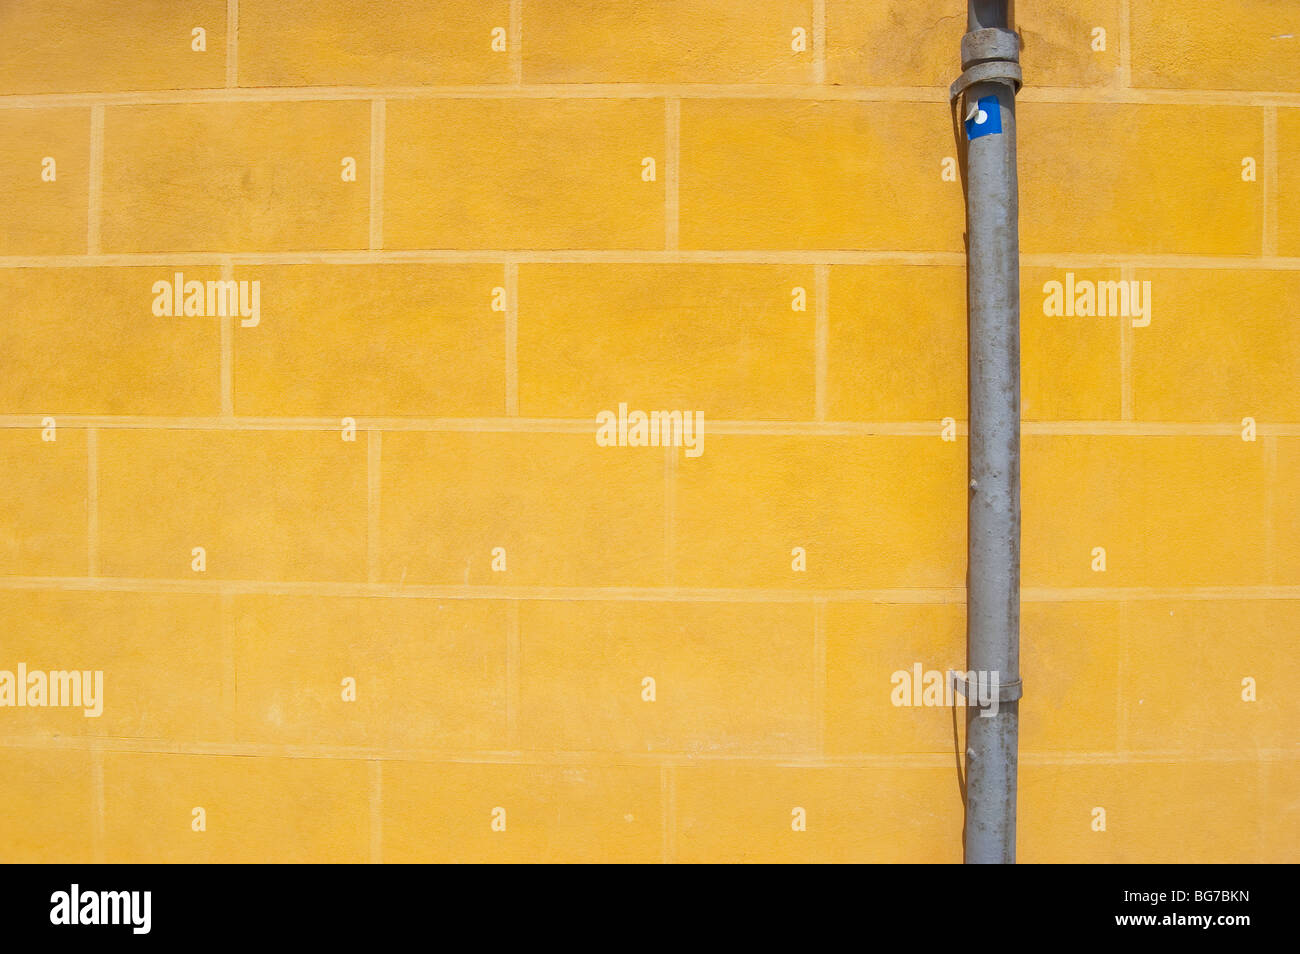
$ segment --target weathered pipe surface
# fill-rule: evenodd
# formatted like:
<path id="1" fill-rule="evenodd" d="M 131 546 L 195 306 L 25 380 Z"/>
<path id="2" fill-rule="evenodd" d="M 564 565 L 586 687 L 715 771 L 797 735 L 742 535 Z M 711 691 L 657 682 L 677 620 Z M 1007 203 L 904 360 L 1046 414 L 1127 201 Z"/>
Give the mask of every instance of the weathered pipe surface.
<path id="1" fill-rule="evenodd" d="M 968 670 L 997 673 L 1000 685 L 1019 684 L 1020 492 L 1019 452 L 1020 390 L 1018 192 L 1016 157 L 1015 93 L 1009 82 L 980 82 L 968 89 L 966 104 L 995 97 L 1002 131 L 969 139 L 967 157 L 968 302 L 969 316 L 969 465 L 967 598 Z M 1015 858 L 1018 702 L 1004 700 L 990 717 L 974 706 L 967 707 L 965 862 L 969 863 L 1011 863 Z M 988 8 L 1006 5 L 971 3 L 971 21 L 979 28 L 1006 25 Z"/>

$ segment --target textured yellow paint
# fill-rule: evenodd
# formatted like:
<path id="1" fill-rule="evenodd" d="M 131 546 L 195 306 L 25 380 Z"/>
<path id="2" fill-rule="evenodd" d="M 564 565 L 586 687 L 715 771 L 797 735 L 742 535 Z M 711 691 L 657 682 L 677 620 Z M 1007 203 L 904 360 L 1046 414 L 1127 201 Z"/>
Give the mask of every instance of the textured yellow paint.
<path id="1" fill-rule="evenodd" d="M 4 642 L 6 670 L 24 661 L 29 671 L 102 670 L 101 715 L 86 717 L 85 706 L 66 708 L 24 708 L 6 711 L 6 731 L 61 736 L 98 736 L 192 742 L 233 740 L 230 694 L 235 690 L 223 647 L 219 596 L 130 592 L 58 592 L 27 590 L 0 592 L 0 612 L 10 621 Z M 184 639 L 177 638 L 177 621 L 184 621 Z"/>
<path id="2" fill-rule="evenodd" d="M 358 102 L 265 103 L 242 102 L 111 108 L 104 112 L 103 249 L 110 252 L 214 250 L 223 251 L 365 247 L 368 221 L 369 106 Z M 357 182 L 342 181 L 342 159 L 353 157 L 358 167 Z"/>
<path id="3" fill-rule="evenodd" d="M 964 607 L 958 604 L 905 604 L 837 603 L 826 606 L 826 699 L 824 708 L 827 753 L 836 756 L 955 752 L 952 707 L 893 705 L 894 673 L 905 672 L 911 677 L 916 663 L 921 663 L 923 672 L 965 670 Z M 964 712 L 957 717 L 964 725 Z"/>
<path id="4" fill-rule="evenodd" d="M 1276 634 L 1296 632 L 1300 622 L 1300 603 L 1293 601 L 1222 601 L 1199 605 L 1184 601 L 1162 600 L 1131 604 L 1128 608 L 1128 657 L 1124 667 L 1125 718 L 1130 746 L 1136 749 L 1187 753 L 1230 752 L 1244 755 L 1274 747 L 1300 724 L 1300 707 L 1288 686 L 1292 673 L 1291 657 L 1277 651 Z M 1256 702 L 1243 700 L 1243 678 L 1255 679 Z"/>
<path id="5" fill-rule="evenodd" d="M 826 0 L 828 77 L 838 84 L 870 86 L 948 86 L 961 72 L 959 44 L 966 27 L 966 10 L 959 4 L 937 0 Z M 1081 2 L 1023 4 L 1016 8 L 1016 26 L 1021 39 L 1021 60 L 1027 83 L 1038 86 L 1102 86 L 1111 83 L 1119 64 L 1120 0 L 1085 0 Z M 1105 51 L 1093 50 L 1093 28 L 1107 30 Z"/>
<path id="6" fill-rule="evenodd" d="M 246 86 L 360 85 L 365 86 L 404 86 L 425 84 L 506 82 L 509 75 L 508 51 L 492 50 L 492 30 L 508 28 L 510 0 L 465 3 L 460 0 L 385 0 L 381 12 L 369 0 L 240 0 L 238 9 L 240 31 L 239 82 Z"/>
<path id="7" fill-rule="evenodd" d="M 1073 273 L 1077 282 L 1105 282 L 1121 280 L 1119 270 L 1021 268 L 1021 416 L 1024 421 L 1080 420 L 1114 420 L 1119 418 L 1122 408 L 1121 325 L 1132 319 L 1122 316 L 1046 315 L 1044 286 L 1053 281 L 1065 284 L 1067 271 Z M 1162 318 L 1168 308 L 1162 293 L 1160 304 Z M 1070 387 L 1061 387 L 1062 381 L 1070 381 Z"/>
<path id="8" fill-rule="evenodd" d="M 1300 490 L 1300 438 L 1276 439 L 1276 469 L 1272 481 L 1274 499 L 1272 516 L 1274 527 L 1273 536 L 1275 556 L 1275 583 L 1300 584 Z"/>
<path id="9" fill-rule="evenodd" d="M 506 708 L 505 659 L 507 634 L 505 606 L 487 601 L 436 602 L 420 600 L 382 601 L 296 596 L 240 596 L 233 605 L 238 694 L 238 735 L 243 742 L 477 749 L 505 748 Z M 343 679 L 355 680 L 355 701 L 344 701 Z"/>
<path id="10" fill-rule="evenodd" d="M 306 580 L 364 580 L 366 516 L 365 444 L 342 442 L 339 432 L 106 430 L 99 437 L 99 483 L 102 570 L 106 575 L 201 579 Z M 206 548 L 206 571 L 191 571 L 193 548 Z"/>
<path id="11" fill-rule="evenodd" d="M 146 752 L 108 752 L 103 755 L 105 856 L 127 863 L 329 863 L 364 862 L 369 856 L 368 768 L 365 762 L 333 759 L 210 756 Z M 204 808 L 206 831 L 194 831 L 194 808 Z"/>
<path id="12" fill-rule="evenodd" d="M 956 780 L 949 768 L 802 768 L 763 765 L 753 766 L 718 762 L 683 768 L 677 774 L 677 831 L 678 859 L 684 862 L 773 863 L 827 862 L 951 862 L 960 860 L 961 815 L 951 807 L 961 802 Z M 805 809 L 807 829 L 799 832 L 792 829 L 794 808 Z"/>
<path id="13" fill-rule="evenodd" d="M 1020 749 L 1024 753 L 1060 752 L 1115 752 L 1121 748 L 1118 717 L 1119 675 L 1126 650 L 1138 640 L 1140 631 L 1121 629 L 1121 604 L 1110 602 L 1023 603 L 1021 619 L 1021 673 L 1026 686 L 1032 686 L 1036 702 L 1020 707 Z M 1135 663 L 1152 661 L 1138 656 Z"/>
<path id="14" fill-rule="evenodd" d="M 1116 438 L 1064 436 L 1028 436 L 1023 442 L 1023 579 L 1025 586 L 1137 586 L 1260 585 L 1269 582 L 1268 555 L 1265 548 L 1267 513 L 1264 491 L 1267 479 L 1259 443 L 1242 442 L 1239 437 L 1173 436 Z M 1105 572 L 1092 570 L 1094 547 L 1106 550 Z"/>
<path id="15" fill-rule="evenodd" d="M 758 248 L 960 250 L 964 218 L 961 194 L 940 181 L 941 159 L 954 153 L 948 109 L 936 104 L 778 101 L 700 100 L 682 102 L 681 240 L 683 248 Z"/>
<path id="16" fill-rule="evenodd" d="M 828 37 L 827 62 L 828 80 L 837 84 L 871 86 L 945 86 L 960 73 L 959 43 L 965 28 L 965 12 L 942 0 L 916 0 L 912 2 L 882 4 L 877 0 L 825 0 Z"/>
<path id="17" fill-rule="evenodd" d="M 0 233 L 0 254 L 78 254 L 86 251 L 90 114 L 85 109 L 61 109 L 53 110 L 0 110 L 0 176 L 5 184 L 0 194 L 0 215 L 6 226 Z M 54 182 L 44 180 L 45 159 L 53 159 Z"/>
<path id="18" fill-rule="evenodd" d="M 964 269 L 953 267 L 865 267 L 837 266 L 830 270 L 829 295 L 827 383 L 828 417 L 833 420 L 925 420 L 937 422 L 946 417 L 965 418 L 966 306 L 966 281 Z"/>
<path id="19" fill-rule="evenodd" d="M 1277 110 L 1277 149 L 1278 185 L 1276 221 L 1278 249 L 1279 254 L 1295 256 L 1300 255 L 1300 108 Z"/>
<path id="20" fill-rule="evenodd" d="M 664 105 L 655 100 L 616 100 L 448 99 L 424 101 L 394 101 L 387 106 L 387 140 L 384 191 L 386 244 L 396 248 L 662 248 L 664 233 Z M 655 160 L 655 181 L 643 180 L 643 159 Z"/>
<path id="21" fill-rule="evenodd" d="M 1259 182 L 1242 182 L 1242 157 L 1263 155 L 1263 120 L 1258 110 L 1236 106 L 1135 105 L 1102 103 L 1050 104 L 1026 102 L 1018 110 L 1022 252 L 1081 252 L 1254 255 L 1261 252 L 1263 201 Z"/>
<path id="22" fill-rule="evenodd" d="M 1022 763 L 1019 811 L 1036 822 L 1021 826 L 1018 835 L 1019 859 L 1027 863 L 1224 863 L 1279 862 L 1293 857 L 1296 827 L 1294 796 L 1297 781 L 1294 761 L 1270 763 L 1244 760 L 1228 762 L 1129 762 L 1121 764 L 1044 765 Z M 1092 831 L 1093 808 L 1106 810 L 1106 831 Z"/>
<path id="23" fill-rule="evenodd" d="M 964 667 L 966 420 L 964 209 L 945 87 L 957 74 L 964 10 L 956 0 L 685 0 L 642 2 L 392 0 L 381 15 L 361 0 L 10 1 L 0 12 L 0 667 L 103 670 L 105 711 L 0 706 L 0 859 L 18 861 L 959 861 L 964 711 L 893 704 L 894 673 Z M 1300 285 L 1300 30 L 1285 3 L 1089 0 L 1018 5 L 1026 88 L 1019 105 L 1024 543 L 1019 853 L 1022 861 L 1296 861 L 1300 837 L 1292 640 L 1300 619 Z M 619 408 L 704 412 L 703 451 L 597 445 L 594 416 Z M 259 282 L 261 319 L 154 315 L 152 286 L 174 277 Z M 1044 284 L 1149 281 L 1149 315 L 1048 315 Z"/>
<path id="24" fill-rule="evenodd" d="M 394 583 L 530 585 L 661 585 L 664 581 L 664 450 L 598 447 L 590 434 L 388 433 L 383 441 L 380 519 L 381 579 Z M 493 549 L 505 549 L 505 571 L 493 571 Z"/>
<path id="25" fill-rule="evenodd" d="M 471 416 L 499 415 L 505 411 L 504 316 L 492 310 L 493 289 L 504 286 L 501 266 L 355 266 L 240 268 L 234 278 L 262 282 L 261 321 L 256 327 L 237 327 L 234 337 L 234 408 L 236 413 L 257 416 L 343 417 L 360 415 Z"/>
<path id="26" fill-rule="evenodd" d="M 8 0 L 0 11 L 0 90 L 11 93 L 141 90 L 212 87 L 222 85 L 224 77 L 227 16 L 227 0 L 133 0 L 129 3 L 104 3 L 99 0 Z M 194 28 L 206 30 L 206 51 L 199 52 L 192 49 Z"/>
<path id="27" fill-rule="evenodd" d="M 219 319 L 157 317 L 152 312 L 154 282 L 174 282 L 171 268 L 72 268 L 68 269 L 11 269 L 0 272 L 0 309 L 7 317 L 0 325 L 0 351 L 6 355 L 6 373 L 0 377 L 0 404 L 7 413 L 48 414 L 215 414 L 219 408 Z M 218 280 L 219 269 L 185 268 L 186 280 Z"/>
<path id="28" fill-rule="evenodd" d="M 5 807 L 0 829 L 4 839 L 0 855 L 7 864 L 94 863 L 91 763 L 90 751 L 54 747 L 49 748 L 0 748 L 0 801 Z"/>
<path id="29" fill-rule="evenodd" d="M 1219 421 L 1236 425 L 1246 416 L 1269 422 L 1300 420 L 1300 390 L 1297 386 L 1300 357 L 1300 271 L 1241 271 L 1217 269 L 1213 270 L 1142 270 L 1136 277 L 1151 282 L 1153 312 L 1151 325 L 1134 331 L 1134 362 L 1135 412 L 1137 418 L 1159 420 Z"/>
<path id="30" fill-rule="evenodd" d="M 87 563 L 87 447 L 85 433 L 72 428 L 55 429 L 55 441 L 44 441 L 38 429 L 0 429 L 0 471 L 5 477 L 0 483 L 0 574 L 35 576 L 76 576 L 84 573 Z"/>
<path id="31" fill-rule="evenodd" d="M 641 603 L 540 601 L 521 607 L 522 717 L 525 746 L 546 751 L 684 752 L 692 755 L 809 753 L 815 749 L 813 611 L 809 604 Z M 646 700 L 645 678 L 653 678 L 653 701 Z"/>
<path id="32" fill-rule="evenodd" d="M 527 416 L 593 418 L 598 411 L 626 402 L 631 410 L 702 410 L 707 421 L 718 419 L 808 420 L 814 413 L 815 279 L 811 267 L 734 266 L 546 265 L 520 268 L 520 412 Z M 804 311 L 793 311 L 794 289 L 803 288 L 808 300 Z"/>
<path id="33" fill-rule="evenodd" d="M 1300 22 L 1293 4 L 1276 0 L 1235 0 L 1229 5 L 1212 5 L 1193 0 L 1128 0 L 1131 5 L 1134 86 L 1146 87 L 1287 91 L 1300 91 Z"/>
<path id="34" fill-rule="evenodd" d="M 1124 0 L 1078 0 L 1070 3 L 1045 3 L 1023 4 L 1015 9 L 1017 31 L 1020 35 L 1020 55 L 1026 86 L 1100 87 L 1116 84 L 1122 61 Z"/>
<path id="35" fill-rule="evenodd" d="M 641 863 L 662 859 L 663 814 L 659 768 L 637 766 L 545 766 L 501 764 L 386 762 L 382 770 L 384 861 L 399 863 L 431 862 L 486 863 L 514 862 Z M 504 830 L 492 830 L 494 809 L 504 809 Z"/>
<path id="36" fill-rule="evenodd" d="M 960 586 L 964 571 L 965 522 L 952 516 L 963 513 L 963 444 L 940 440 L 937 425 L 933 437 L 820 438 L 747 436 L 708 436 L 704 455 L 678 465 L 675 563 L 680 583 L 695 586 L 801 587 Z M 792 548 L 806 549 L 807 571 L 793 571 Z"/>
<path id="37" fill-rule="evenodd" d="M 524 78 L 531 83 L 651 82 L 656 83 L 794 83 L 811 81 L 813 74 L 813 0 L 766 0 L 761 5 L 741 0 L 696 0 L 686 4 L 671 0 L 642 0 L 634 4 L 576 4 L 569 0 L 529 0 L 526 6 L 526 38 L 523 55 Z M 804 50 L 793 50 L 795 28 L 804 30 Z"/>

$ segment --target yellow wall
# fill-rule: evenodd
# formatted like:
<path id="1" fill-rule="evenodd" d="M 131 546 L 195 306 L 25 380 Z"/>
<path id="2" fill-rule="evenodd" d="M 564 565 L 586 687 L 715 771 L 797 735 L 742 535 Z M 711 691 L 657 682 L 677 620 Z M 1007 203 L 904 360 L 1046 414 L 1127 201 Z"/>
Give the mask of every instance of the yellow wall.
<path id="1" fill-rule="evenodd" d="M 103 670 L 105 712 L 0 707 L 0 857 L 4 860 L 817 860 L 959 861 L 962 817 L 950 709 L 893 706 L 891 673 L 963 661 L 965 322 L 962 187 L 942 174 L 954 151 L 945 88 L 957 71 L 963 0 L 385 0 L 8 0 L 0 20 L 0 668 Z M 1020 98 L 1025 536 L 1020 859 L 1027 861 L 1300 861 L 1296 662 L 1300 595 L 1300 5 L 1282 0 L 1021 0 L 1026 88 Z M 596 445 L 594 415 L 619 406 L 704 412 L 704 452 Z M 185 279 L 260 281 L 260 319 L 154 316 L 153 282 Z M 1076 280 L 1150 282 L 1151 319 L 1045 315 L 1043 286 Z"/>

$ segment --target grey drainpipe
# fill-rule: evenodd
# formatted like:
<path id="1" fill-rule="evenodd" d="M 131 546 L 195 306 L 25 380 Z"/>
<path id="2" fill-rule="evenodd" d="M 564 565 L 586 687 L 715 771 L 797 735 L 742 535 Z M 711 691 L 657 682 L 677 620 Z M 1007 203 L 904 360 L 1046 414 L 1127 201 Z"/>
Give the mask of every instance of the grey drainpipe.
<path id="1" fill-rule="evenodd" d="M 1020 474 L 1019 260 L 1015 93 L 1020 87 L 1019 38 L 1012 28 L 1009 0 L 968 0 L 968 30 L 961 43 L 963 73 L 949 91 L 957 113 L 957 134 L 965 146 L 964 176 L 967 208 L 969 455 L 967 613 L 967 668 L 975 673 L 996 673 L 1000 687 L 997 707 L 967 705 L 965 863 L 1011 863 L 1015 861 L 1019 674 Z"/>

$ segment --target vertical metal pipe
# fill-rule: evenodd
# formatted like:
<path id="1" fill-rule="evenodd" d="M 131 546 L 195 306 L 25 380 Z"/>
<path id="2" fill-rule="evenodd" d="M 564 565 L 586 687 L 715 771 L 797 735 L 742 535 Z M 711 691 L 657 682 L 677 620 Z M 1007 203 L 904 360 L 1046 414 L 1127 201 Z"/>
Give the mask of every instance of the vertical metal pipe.
<path id="1" fill-rule="evenodd" d="M 1010 29 L 1011 5 L 1007 0 L 968 0 L 968 32 L 986 28 Z"/>
<path id="2" fill-rule="evenodd" d="M 1019 85 L 1018 38 L 1011 28 L 1008 0 L 968 0 L 968 31 L 962 42 L 963 77 L 953 89 L 965 83 L 962 131 L 966 138 L 966 193 L 968 256 L 969 493 L 968 504 L 967 668 L 976 673 L 994 673 L 1001 688 L 997 705 L 967 706 L 965 859 L 966 863 L 1012 863 L 1015 859 L 1019 692 L 1020 464 L 1019 261 L 1015 94 Z M 1000 123 L 1000 131 L 986 132 L 989 122 Z"/>

